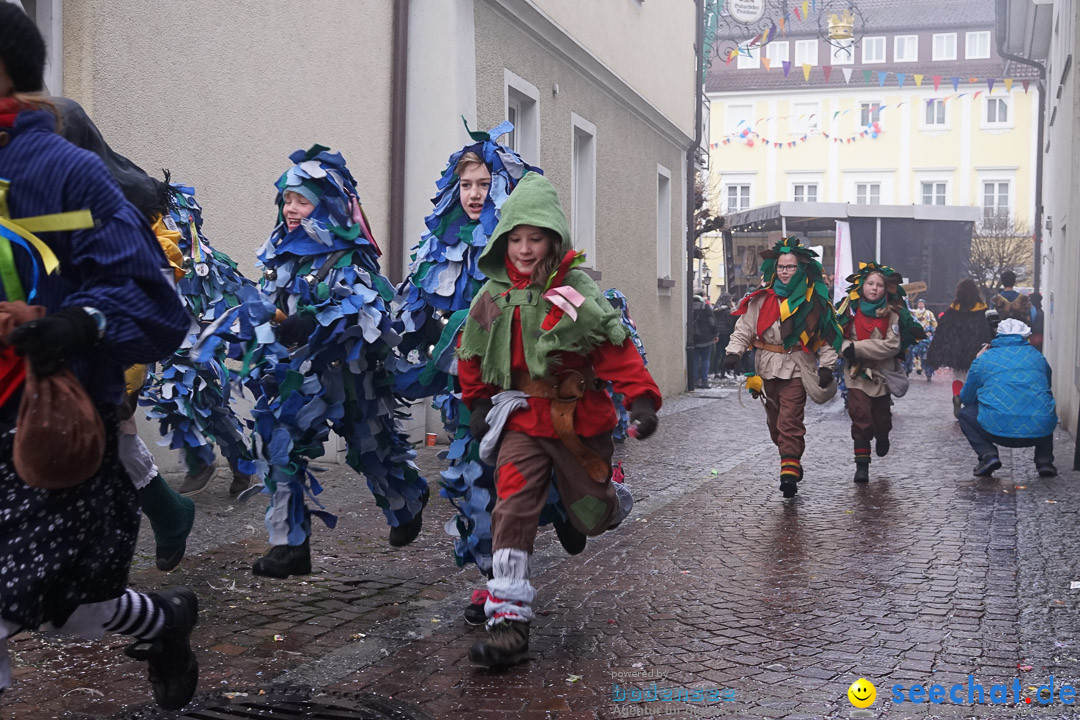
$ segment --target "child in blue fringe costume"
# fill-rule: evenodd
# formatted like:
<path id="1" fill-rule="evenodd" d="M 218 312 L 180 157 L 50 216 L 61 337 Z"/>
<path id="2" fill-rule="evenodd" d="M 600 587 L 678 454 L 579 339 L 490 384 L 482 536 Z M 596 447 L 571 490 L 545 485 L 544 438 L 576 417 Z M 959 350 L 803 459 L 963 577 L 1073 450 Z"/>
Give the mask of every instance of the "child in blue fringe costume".
<path id="1" fill-rule="evenodd" d="M 148 417 L 159 421 L 161 434 L 169 439 L 169 447 L 183 451 L 188 473 L 178 491 L 190 497 L 204 489 L 213 475 L 215 456 L 213 447 L 217 443 L 232 470 L 233 479 L 229 489 L 230 495 L 235 496 L 247 489 L 256 470 L 252 448 L 245 438 L 245 428 L 231 407 L 233 381 L 237 380 L 225 365 L 226 351 L 223 345 L 203 362 L 196 362 L 191 351 L 201 331 L 245 300 L 253 300 L 259 293 L 253 282 L 239 272 L 234 261 L 225 254 L 213 249 L 202 231 L 201 208 L 194 197 L 194 189 L 189 186 L 170 184 L 172 206 L 163 220 L 165 231 L 173 234 L 183 255 L 185 275 L 177 283 L 184 305 L 197 320 L 188 338 L 178 351 L 160 363 L 143 395 L 141 404 L 151 406 Z"/>
<path id="2" fill-rule="evenodd" d="M 318 515 L 331 528 L 337 523 L 334 515 L 307 506 L 323 490 L 308 468 L 309 459 L 323 456 L 331 428 L 347 442 L 346 463 L 364 476 L 390 527 L 389 543 L 398 548 L 417 538 L 429 495 L 427 484 L 414 464 L 415 452 L 394 420 L 398 402 L 392 391 L 393 380 L 387 363 L 400 339 L 389 309 L 395 290 L 380 273 L 377 247 L 359 201 L 355 182 L 341 155 L 319 145 L 289 155 L 294 164 L 277 180 L 277 226 L 257 256 L 264 271 L 261 287 L 265 298 L 287 317 L 278 325 L 275 339 L 264 322 L 253 329 L 264 354 L 272 357 L 256 372 L 262 392 L 253 411 L 259 464 L 267 467 L 263 491 L 272 496 L 265 520 L 273 548 L 252 566 L 256 576 L 283 577 L 310 573 L 310 515 Z"/>
<path id="3" fill-rule="evenodd" d="M 479 445 L 469 432 L 470 412 L 462 403 L 453 355 L 472 299 L 487 278 L 476 265 L 498 221 L 498 210 L 526 171 L 543 172 L 524 162 L 517 153 L 496 141 L 514 128 L 508 121 L 485 133 L 466 130 L 474 142 L 451 154 L 438 182 L 433 211 L 425 220 L 427 231 L 414 249 L 409 275 L 398 289 L 398 318 L 405 330 L 395 374 L 395 389 L 410 399 L 433 397 L 433 406 L 440 411 L 451 446 L 439 456 L 450 464 L 441 474 L 442 493 L 458 511 L 457 517 L 447 525 L 447 532 L 454 537 L 455 561 L 460 568 L 470 562 L 490 578 L 492 561 L 490 513 L 495 503 L 494 468 L 479 459 Z M 554 522 L 564 546 L 574 555 L 584 549 L 585 537 L 568 524 L 553 484 L 548 506 L 540 520 L 541 525 Z M 485 623 L 486 591 L 477 590 L 464 612 L 467 623 L 477 625 Z"/>

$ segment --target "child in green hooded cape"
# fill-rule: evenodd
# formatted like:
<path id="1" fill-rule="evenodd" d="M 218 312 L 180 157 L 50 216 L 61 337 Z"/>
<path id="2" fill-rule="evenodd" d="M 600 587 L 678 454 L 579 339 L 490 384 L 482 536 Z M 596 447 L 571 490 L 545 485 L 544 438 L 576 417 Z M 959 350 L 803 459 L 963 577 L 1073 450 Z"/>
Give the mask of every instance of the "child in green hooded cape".
<path id="1" fill-rule="evenodd" d="M 493 575 L 486 604 L 489 638 L 470 649 L 471 660 L 487 667 L 507 667 L 526 658 L 534 592 L 528 579 L 539 514 L 545 505 L 552 476 L 575 529 L 592 537 L 618 525 L 629 513 L 633 500 L 625 485 L 611 481 L 612 432 L 617 423 L 614 407 L 604 388 L 607 380 L 625 397 L 635 435 L 641 440 L 655 432 L 661 394 L 613 307 L 588 275 L 574 267 L 585 261 L 583 253 L 572 251 L 569 226 L 553 186 L 544 176 L 529 171 L 503 205 L 500 221 L 477 266 L 489 278 L 472 302 L 458 350 L 462 399 L 472 412 L 471 432 L 481 443 L 481 454 L 496 452 L 496 503 L 492 515 Z"/>

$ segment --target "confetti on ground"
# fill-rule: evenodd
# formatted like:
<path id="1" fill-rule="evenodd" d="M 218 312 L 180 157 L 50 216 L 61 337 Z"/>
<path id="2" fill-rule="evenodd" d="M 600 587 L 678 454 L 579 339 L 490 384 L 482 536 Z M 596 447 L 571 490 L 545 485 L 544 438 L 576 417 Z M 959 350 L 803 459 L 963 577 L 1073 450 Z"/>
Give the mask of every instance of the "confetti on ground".
<path id="1" fill-rule="evenodd" d="M 572 674 L 568 676 L 567 681 L 569 683 L 575 683 L 581 680 L 584 676 Z"/>

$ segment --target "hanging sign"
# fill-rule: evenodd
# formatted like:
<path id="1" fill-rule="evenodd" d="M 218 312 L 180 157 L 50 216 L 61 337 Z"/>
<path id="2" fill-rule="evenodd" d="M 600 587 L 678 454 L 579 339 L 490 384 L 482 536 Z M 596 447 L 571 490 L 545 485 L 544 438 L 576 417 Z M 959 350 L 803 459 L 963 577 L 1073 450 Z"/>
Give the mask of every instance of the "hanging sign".
<path id="1" fill-rule="evenodd" d="M 766 4 L 765 0 L 728 0 L 726 7 L 727 10 L 735 21 L 741 24 L 750 24 L 755 23 L 763 18 L 766 8 Z"/>

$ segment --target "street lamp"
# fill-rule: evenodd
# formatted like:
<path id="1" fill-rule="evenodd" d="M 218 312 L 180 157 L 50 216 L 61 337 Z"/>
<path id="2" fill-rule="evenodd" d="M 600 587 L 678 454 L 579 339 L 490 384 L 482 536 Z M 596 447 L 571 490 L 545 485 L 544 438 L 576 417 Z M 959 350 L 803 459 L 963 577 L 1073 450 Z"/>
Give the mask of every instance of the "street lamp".
<path id="1" fill-rule="evenodd" d="M 702 260 L 701 267 L 702 278 L 704 295 L 706 302 L 710 302 L 711 272 L 706 261 Z"/>

